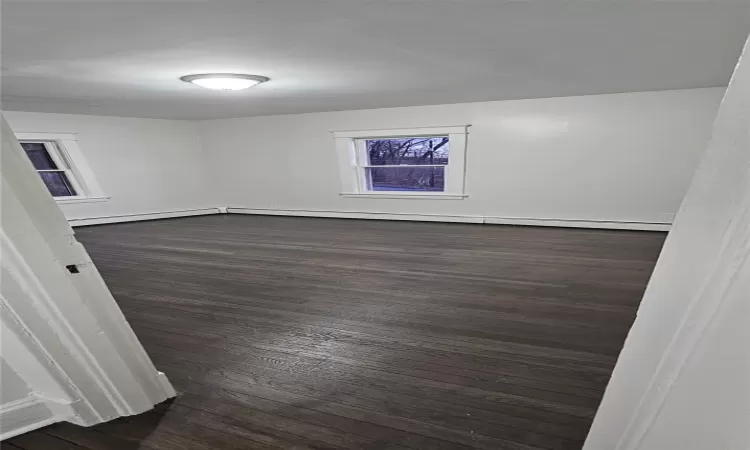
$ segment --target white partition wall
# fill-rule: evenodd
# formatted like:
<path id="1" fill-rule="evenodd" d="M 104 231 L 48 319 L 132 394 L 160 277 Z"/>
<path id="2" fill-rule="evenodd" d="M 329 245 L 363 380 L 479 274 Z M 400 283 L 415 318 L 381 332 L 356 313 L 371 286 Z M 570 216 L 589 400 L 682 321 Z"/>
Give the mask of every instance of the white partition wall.
<path id="1" fill-rule="evenodd" d="M 4 119 L 2 119 L 2 150 L 0 161 L 2 177 L 2 219 L 0 229 L 2 280 L 0 287 L 0 337 L 3 377 L 3 403 L 0 407 L 0 440 L 59 420 L 89 425 L 123 416 L 141 413 L 175 394 L 165 376 L 156 370 L 132 331 L 84 248 L 76 241 L 73 231 L 32 166 Z"/>
<path id="2" fill-rule="evenodd" d="M 729 86 L 715 122 L 711 141 L 684 200 L 663 249 L 585 445 L 585 450 L 671 450 L 743 450 L 750 447 L 750 316 L 750 53 L 747 46 Z"/>

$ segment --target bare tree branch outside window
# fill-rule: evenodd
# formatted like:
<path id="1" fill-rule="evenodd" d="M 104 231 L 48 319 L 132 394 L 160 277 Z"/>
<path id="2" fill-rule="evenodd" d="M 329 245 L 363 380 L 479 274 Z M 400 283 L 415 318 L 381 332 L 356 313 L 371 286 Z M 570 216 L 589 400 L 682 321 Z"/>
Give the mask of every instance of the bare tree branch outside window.
<path id="1" fill-rule="evenodd" d="M 448 163 L 449 157 L 449 138 L 445 136 L 431 136 L 427 137 L 366 139 L 366 150 L 368 158 L 367 172 L 372 190 L 393 191 L 432 191 L 443 192 L 445 187 L 445 167 Z"/>

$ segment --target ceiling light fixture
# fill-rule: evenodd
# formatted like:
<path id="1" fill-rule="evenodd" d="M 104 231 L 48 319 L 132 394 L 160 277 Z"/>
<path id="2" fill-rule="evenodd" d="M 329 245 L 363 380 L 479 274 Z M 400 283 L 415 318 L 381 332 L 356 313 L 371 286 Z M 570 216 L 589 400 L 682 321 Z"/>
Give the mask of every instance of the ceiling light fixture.
<path id="1" fill-rule="evenodd" d="M 197 74 L 184 76 L 180 78 L 183 81 L 195 84 L 207 88 L 217 90 L 242 90 L 264 82 L 269 81 L 269 78 L 262 76 L 242 74 L 224 73 L 211 73 L 209 74 Z"/>

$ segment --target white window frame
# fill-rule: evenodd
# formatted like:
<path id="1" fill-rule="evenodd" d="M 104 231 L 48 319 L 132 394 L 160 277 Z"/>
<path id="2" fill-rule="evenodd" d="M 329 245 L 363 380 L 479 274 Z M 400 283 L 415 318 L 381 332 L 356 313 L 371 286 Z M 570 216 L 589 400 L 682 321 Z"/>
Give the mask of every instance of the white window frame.
<path id="1" fill-rule="evenodd" d="M 337 150 L 342 190 L 341 197 L 370 198 L 423 199 L 462 199 L 468 197 L 465 193 L 466 150 L 468 129 L 469 125 L 449 126 L 414 128 L 350 131 L 333 132 Z M 368 166 L 367 156 L 364 146 L 364 140 L 368 138 L 390 138 L 417 137 L 448 136 L 450 148 L 449 152 L 448 163 L 445 167 L 445 188 L 443 192 L 421 192 L 373 191 L 368 189 L 366 170 Z"/>
<path id="2" fill-rule="evenodd" d="M 41 143 L 45 146 L 48 154 L 58 168 L 54 171 L 63 171 L 66 175 L 71 186 L 75 191 L 77 195 L 73 196 L 53 197 L 58 204 L 100 202 L 109 199 L 103 192 L 84 156 L 80 149 L 76 135 L 69 133 L 21 132 L 15 134 L 20 143 L 26 142 Z"/>

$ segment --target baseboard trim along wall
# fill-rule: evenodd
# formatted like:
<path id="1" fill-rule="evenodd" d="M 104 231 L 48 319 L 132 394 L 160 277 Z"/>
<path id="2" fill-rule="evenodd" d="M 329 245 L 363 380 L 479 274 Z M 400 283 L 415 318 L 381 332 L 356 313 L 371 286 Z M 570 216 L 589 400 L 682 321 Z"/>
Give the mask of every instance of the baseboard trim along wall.
<path id="1" fill-rule="evenodd" d="M 670 231 L 671 223 L 661 222 L 639 222 L 582 220 L 485 216 L 395 213 L 343 211 L 319 210 L 301 210 L 267 209 L 232 207 L 216 207 L 212 208 L 177 210 L 154 213 L 135 214 L 75 219 L 70 219 L 69 223 L 74 227 L 80 226 L 171 218 L 228 213 L 233 214 L 272 215 L 312 217 L 363 219 L 439 222 L 538 226 L 584 228 L 613 229 L 654 231 Z"/>
<path id="2" fill-rule="evenodd" d="M 32 394 L 22 399 L 0 405 L 0 441 L 16 436 L 20 434 L 52 424 L 60 421 L 61 419 L 55 416 L 52 412 L 40 398 Z"/>
<path id="3" fill-rule="evenodd" d="M 114 223 L 136 221 L 151 220 L 167 218 L 171 218 L 192 216 L 217 214 L 221 213 L 220 208 L 214 207 L 215 208 L 192 209 L 174 210 L 162 212 L 117 215 L 87 218 L 73 219 L 68 220 L 69 224 L 74 227 L 81 226 Z"/>
<path id="4" fill-rule="evenodd" d="M 654 231 L 669 231 L 671 224 L 667 223 L 577 220 L 559 219 L 520 218 L 487 216 L 450 215 L 391 213 L 312 210 L 291 210 L 227 207 L 226 212 L 232 214 L 246 214 L 315 217 L 367 219 L 417 221 L 468 223 L 487 224 L 541 226 L 583 228 L 616 229 Z"/>

